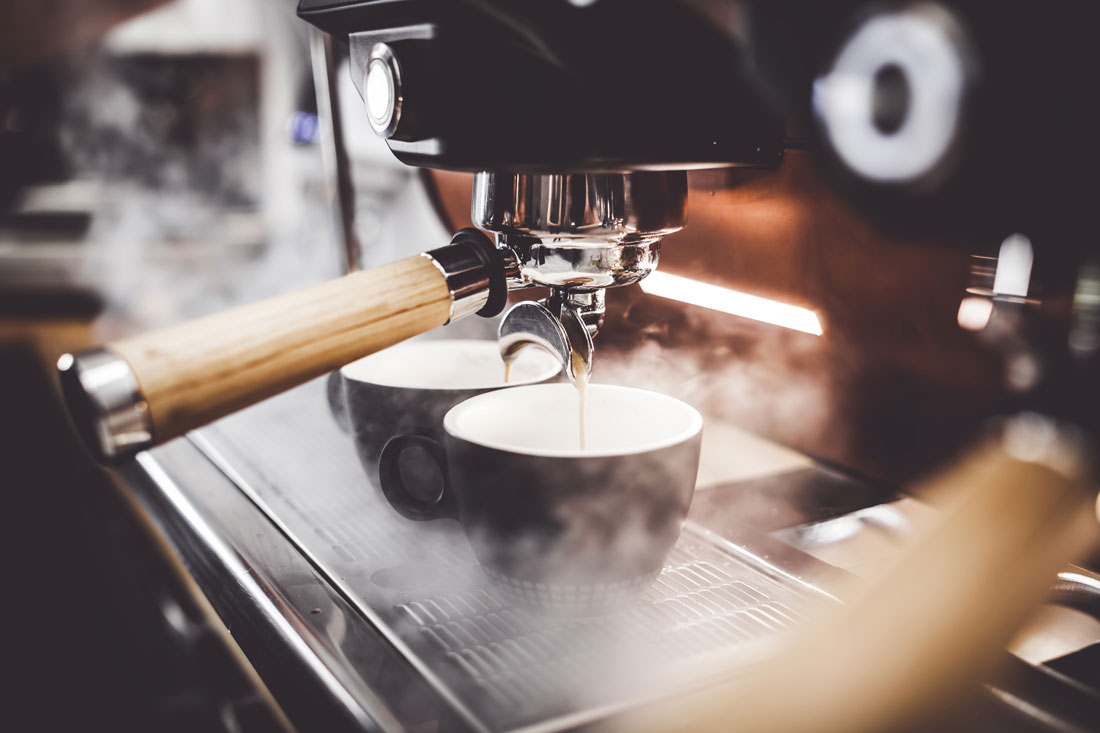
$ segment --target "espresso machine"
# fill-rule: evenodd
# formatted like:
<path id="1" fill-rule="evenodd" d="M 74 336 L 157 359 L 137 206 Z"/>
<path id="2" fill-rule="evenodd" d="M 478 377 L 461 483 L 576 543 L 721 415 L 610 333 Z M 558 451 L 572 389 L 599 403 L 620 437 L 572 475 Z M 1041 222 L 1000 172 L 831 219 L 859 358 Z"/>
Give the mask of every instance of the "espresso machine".
<path id="1" fill-rule="evenodd" d="M 1087 35 L 1096 12 L 1066 4 L 1055 23 L 1035 23 L 1033 8 L 984 3 L 747 2 L 588 0 L 347 0 L 300 0 L 297 14 L 318 29 L 313 46 L 330 106 L 337 59 L 344 56 L 363 105 L 362 120 L 404 165 L 471 174 L 470 221 L 448 244 L 376 269 L 359 269 L 350 226 L 344 232 L 349 274 L 329 283 L 60 359 L 61 381 L 74 418 L 91 450 L 154 498 L 190 517 L 213 512 L 234 538 L 198 533 L 197 575 L 237 577 L 241 597 L 213 601 L 216 611 L 250 629 L 241 645 L 273 648 L 251 661 L 293 722 L 320 718 L 335 726 L 392 729 L 424 724 L 479 730 L 553 730 L 592 724 L 622 729 L 719 728 L 735 710 L 748 728 L 877 727 L 924 721 L 915 711 L 978 678 L 1013 711 L 1031 709 L 1014 682 L 982 678 L 1012 631 L 1053 583 L 1074 608 L 1092 608 L 1100 583 L 1090 571 L 1068 566 L 1092 541 L 1093 376 L 1100 329 L 1089 212 L 1100 151 L 1088 132 L 1100 118 L 1087 81 L 1098 60 Z M 467 316 L 501 317 L 497 338 L 504 363 L 532 345 L 553 353 L 573 381 L 592 371 L 602 331 L 634 302 L 662 253 L 690 237 L 688 180 L 802 166 L 809 156 L 820 179 L 880 236 L 936 251 L 977 255 L 959 299 L 957 326 L 1003 362 L 1001 419 L 978 452 L 939 482 L 948 490 L 963 485 L 929 539 L 914 540 L 894 570 L 855 594 L 833 568 L 749 531 L 732 538 L 700 522 L 687 528 L 649 605 L 627 617 L 546 622 L 504 605 L 454 555 L 450 528 L 413 537 L 393 518 L 356 514 L 360 499 L 335 491 L 313 495 L 290 429 L 302 403 L 267 399 L 380 349 Z M 623 684 L 584 677 L 586 665 L 616 677 L 585 654 L 586 645 L 625 664 L 662 666 Z M 1075 683 L 1052 728 L 1078 729 L 1098 707 L 1097 695 Z M 341 221 L 351 218 L 339 124 L 329 125 Z M 259 424 L 273 426 L 262 466 L 242 448 Z M 851 669 L 829 686 L 823 665 L 842 656 Z M 899 629 L 878 621 L 903 618 L 908 641 L 880 654 Z M 306 659 L 314 675 L 278 673 L 292 659 Z M 270 526 L 296 553 L 264 546 Z M 781 631 L 797 640 L 773 655 L 769 640 Z M 347 478 L 341 467 L 311 467 L 336 484 Z M 168 525 L 175 543 L 194 549 L 194 536 Z M 478 589 L 449 591 L 448 573 Z M 722 241 L 721 251 L 736 261 L 738 241 Z M 805 704 L 784 710 L 791 689 Z M 932 619 L 907 615 L 923 603 Z M 990 571 L 1012 565 L 1010 581 Z M 1001 608 L 984 614 L 992 592 Z M 775 205 L 765 194 L 749 204 Z"/>

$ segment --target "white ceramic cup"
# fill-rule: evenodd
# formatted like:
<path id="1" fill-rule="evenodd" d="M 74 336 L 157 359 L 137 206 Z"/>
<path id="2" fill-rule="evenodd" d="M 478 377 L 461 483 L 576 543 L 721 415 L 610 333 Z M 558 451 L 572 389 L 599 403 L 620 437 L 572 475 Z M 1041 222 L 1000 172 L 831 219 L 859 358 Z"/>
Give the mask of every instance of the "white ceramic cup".
<path id="1" fill-rule="evenodd" d="M 383 492 L 397 510 L 410 519 L 458 518 L 481 565 L 515 600 L 567 608 L 600 607 L 641 591 L 655 578 L 678 537 L 693 495 L 700 454 L 702 418 L 694 408 L 672 397 L 640 389 L 596 384 L 588 385 L 586 448 L 579 448 L 578 395 L 571 383 L 531 385 L 482 394 L 452 407 L 443 420 L 443 438 L 414 435 L 395 438 L 385 446 L 379 468 Z M 443 490 L 433 497 L 413 496 L 397 468 L 403 452 L 414 449 L 430 455 L 443 478 Z"/>

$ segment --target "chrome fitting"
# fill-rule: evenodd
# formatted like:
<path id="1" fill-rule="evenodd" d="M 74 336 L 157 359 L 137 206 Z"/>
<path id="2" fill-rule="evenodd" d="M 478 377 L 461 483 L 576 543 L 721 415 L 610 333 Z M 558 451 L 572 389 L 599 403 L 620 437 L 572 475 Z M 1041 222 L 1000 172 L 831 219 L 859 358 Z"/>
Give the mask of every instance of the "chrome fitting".
<path id="1" fill-rule="evenodd" d="M 571 310 L 577 314 L 585 325 L 590 335 L 594 338 L 602 325 L 606 307 L 606 289 L 600 289 L 585 291 L 552 289 L 547 305 L 552 313 L 561 313 L 566 309 Z"/>
<path id="2" fill-rule="evenodd" d="M 555 357 L 575 384 L 578 380 L 578 371 L 583 369 L 585 376 L 591 372 L 594 358 L 594 344 L 588 327 L 577 310 L 568 306 L 555 305 L 549 301 L 543 302 L 526 301 L 517 304 L 508 310 L 501 322 L 498 332 L 498 340 L 501 356 L 505 363 L 511 363 L 522 349 L 528 346 L 539 346 Z"/>
<path id="3" fill-rule="evenodd" d="M 99 460 L 114 462 L 152 446 L 154 430 L 148 407 L 132 369 L 126 361 L 105 349 L 97 349 L 76 354 L 62 354 L 57 363 L 64 396 L 73 420 L 83 440 Z"/>
<path id="4" fill-rule="evenodd" d="M 448 246 L 421 254 L 432 262 L 445 278 L 450 295 L 450 310 L 448 323 L 466 316 L 475 314 L 487 303 L 489 295 L 489 278 L 480 260 L 465 248 Z"/>
<path id="5" fill-rule="evenodd" d="M 506 304 L 508 284 L 506 274 L 509 251 L 498 249 L 485 235 L 475 229 L 467 228 L 455 233 L 450 245 L 425 252 L 421 256 L 429 258 L 445 279 L 450 295 L 450 310 L 448 322 L 474 314 L 489 317 L 499 314 Z"/>
<path id="6" fill-rule="evenodd" d="M 658 264 L 660 238 L 682 228 L 686 220 L 687 188 L 685 172 L 665 172 L 534 174 L 483 172 L 475 174 L 471 218 L 479 228 L 492 231 L 515 253 L 521 277 L 526 283 L 581 291 L 632 284 L 646 277 Z"/>
<path id="7" fill-rule="evenodd" d="M 387 139 L 394 135 L 401 120 L 403 101 L 402 83 L 400 65 L 391 47 L 384 43 L 376 43 L 371 47 L 362 84 L 362 93 L 370 126 L 379 137 Z"/>

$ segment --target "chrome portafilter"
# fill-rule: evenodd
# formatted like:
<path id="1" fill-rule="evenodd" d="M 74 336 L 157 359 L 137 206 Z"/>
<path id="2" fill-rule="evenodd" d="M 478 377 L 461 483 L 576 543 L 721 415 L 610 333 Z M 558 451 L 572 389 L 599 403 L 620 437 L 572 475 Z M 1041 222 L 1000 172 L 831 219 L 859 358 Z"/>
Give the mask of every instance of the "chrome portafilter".
<path id="1" fill-rule="evenodd" d="M 552 295 L 543 301 L 519 303 L 505 314 L 498 333 L 502 358 L 509 364 L 524 346 L 538 345 L 557 357 L 574 382 L 580 369 L 592 371 L 593 339 L 602 324 L 605 307 L 604 289 L 639 282 L 657 267 L 661 237 L 680 230 L 686 222 L 687 188 L 686 173 L 638 171 L 627 173 L 536 174 L 482 172 L 475 176 L 471 217 L 477 227 L 497 233 L 497 245 L 507 252 L 509 289 L 536 286 L 550 286 Z"/>

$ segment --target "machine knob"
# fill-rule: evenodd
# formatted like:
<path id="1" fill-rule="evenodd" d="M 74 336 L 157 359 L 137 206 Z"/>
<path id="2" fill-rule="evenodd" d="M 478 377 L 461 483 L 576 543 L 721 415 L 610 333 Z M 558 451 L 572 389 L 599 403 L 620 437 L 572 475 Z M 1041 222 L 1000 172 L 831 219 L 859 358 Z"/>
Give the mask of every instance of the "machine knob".
<path id="1" fill-rule="evenodd" d="M 965 107 L 972 85 L 973 60 L 959 23 L 944 7 L 925 3 L 871 15 L 843 42 L 829 69 L 814 82 L 813 105 L 825 138 L 843 165 L 860 179 L 879 184 L 904 185 L 920 184 L 939 173 L 949 162 L 961 136 Z"/>
<path id="2" fill-rule="evenodd" d="M 376 43 L 370 49 L 363 85 L 363 96 L 369 123 L 376 134 L 383 138 L 391 138 L 396 132 L 401 120 L 403 101 L 401 69 L 399 62 L 391 47 L 384 43 Z"/>

